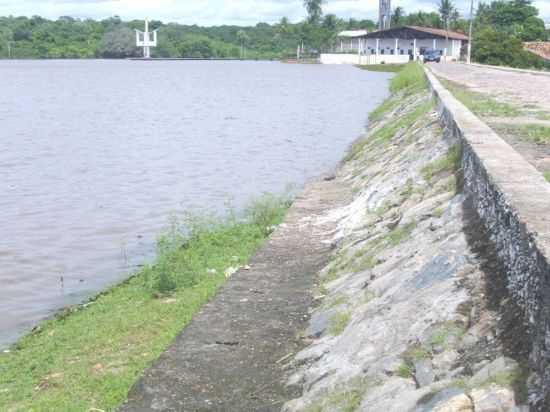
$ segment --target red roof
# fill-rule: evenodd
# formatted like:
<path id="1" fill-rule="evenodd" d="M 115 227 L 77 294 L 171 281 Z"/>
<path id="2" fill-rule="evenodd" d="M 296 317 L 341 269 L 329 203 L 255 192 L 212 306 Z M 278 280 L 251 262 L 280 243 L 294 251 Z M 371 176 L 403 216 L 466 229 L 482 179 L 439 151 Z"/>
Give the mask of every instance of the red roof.
<path id="1" fill-rule="evenodd" d="M 547 60 L 550 60 L 550 42 L 527 42 L 525 43 L 524 44 L 524 48 L 529 51 Z"/>
<path id="2" fill-rule="evenodd" d="M 428 27 L 412 26 L 404 26 L 409 28 L 427 33 L 432 34 L 443 37 L 447 37 L 447 35 L 450 39 L 461 40 L 469 40 L 468 36 L 462 33 L 453 31 L 448 31 L 444 29 L 432 28 Z"/>
<path id="3" fill-rule="evenodd" d="M 399 27 L 393 27 L 389 29 L 369 33 L 364 37 L 371 38 L 376 38 L 379 36 L 382 38 L 413 38 L 414 34 L 420 34 L 442 38 L 467 41 L 470 39 L 465 34 L 458 32 L 442 29 L 428 27 L 414 26 L 401 26 Z"/>

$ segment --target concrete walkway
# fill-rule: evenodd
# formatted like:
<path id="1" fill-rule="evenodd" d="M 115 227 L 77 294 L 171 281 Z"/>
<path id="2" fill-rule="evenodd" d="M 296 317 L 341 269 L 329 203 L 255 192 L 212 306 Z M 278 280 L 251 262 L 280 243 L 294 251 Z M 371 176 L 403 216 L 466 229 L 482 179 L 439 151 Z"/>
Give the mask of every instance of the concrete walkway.
<path id="1" fill-rule="evenodd" d="M 352 197 L 349 187 L 337 179 L 312 183 L 296 200 L 283 223 L 250 262 L 251 269 L 238 271 L 226 284 L 214 299 L 203 308 L 177 339 L 131 390 L 127 403 L 121 407 L 121 411 L 279 411 L 283 403 L 301 394 L 299 388 L 286 386 L 285 364 L 306 344 L 298 337 L 307 325 L 308 310 L 313 304 L 312 291 L 317 280 L 317 273 L 328 261 L 331 249 L 330 238 L 336 222 L 317 223 L 318 218 L 330 209 L 346 203 Z"/>
<path id="2" fill-rule="evenodd" d="M 494 96 L 499 99 L 517 105 L 535 105 L 543 110 L 550 111 L 550 77 L 521 72 L 507 71 L 487 67 L 473 66 L 469 66 L 465 64 L 449 63 L 442 63 L 440 64 L 431 64 L 430 67 L 434 72 L 437 75 L 452 81 L 463 84 L 469 88 L 476 91 Z"/>

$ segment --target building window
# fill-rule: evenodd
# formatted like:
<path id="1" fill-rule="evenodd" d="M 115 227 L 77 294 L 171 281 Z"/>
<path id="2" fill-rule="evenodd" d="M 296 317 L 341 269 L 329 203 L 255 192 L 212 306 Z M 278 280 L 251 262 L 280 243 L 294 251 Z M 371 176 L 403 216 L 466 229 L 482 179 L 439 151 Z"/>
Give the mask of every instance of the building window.
<path id="1" fill-rule="evenodd" d="M 395 50 L 393 49 L 391 49 L 390 52 L 391 55 L 394 55 L 395 54 Z"/>
<path id="2" fill-rule="evenodd" d="M 383 49 L 381 49 L 380 52 L 383 56 L 385 54 L 385 50 Z"/>
<path id="3" fill-rule="evenodd" d="M 400 54 L 403 55 L 404 55 L 405 52 L 404 49 L 400 49 Z"/>

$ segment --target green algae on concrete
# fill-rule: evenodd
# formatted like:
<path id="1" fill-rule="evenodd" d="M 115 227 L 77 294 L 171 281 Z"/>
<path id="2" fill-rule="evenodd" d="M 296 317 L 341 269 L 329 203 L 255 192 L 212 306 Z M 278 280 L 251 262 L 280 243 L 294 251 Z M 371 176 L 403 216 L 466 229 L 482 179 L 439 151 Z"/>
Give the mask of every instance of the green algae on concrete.
<path id="1" fill-rule="evenodd" d="M 0 354 L 0 411 L 64 411 L 113 410 L 125 400 L 129 389 L 141 374 L 162 352 L 193 316 L 216 292 L 225 281 L 227 268 L 244 265 L 263 242 L 269 232 L 267 227 L 280 223 L 287 207 L 286 201 L 269 197 L 251 208 L 244 219 L 232 218 L 199 223 L 195 220 L 187 236 L 174 231 L 159 242 L 159 255 L 156 261 L 125 282 L 101 294 L 84 305 L 67 309 L 54 319 L 45 322 L 31 334 L 23 338 L 8 351 Z M 164 275 L 167 279 L 173 290 L 159 290 L 159 283 Z"/>

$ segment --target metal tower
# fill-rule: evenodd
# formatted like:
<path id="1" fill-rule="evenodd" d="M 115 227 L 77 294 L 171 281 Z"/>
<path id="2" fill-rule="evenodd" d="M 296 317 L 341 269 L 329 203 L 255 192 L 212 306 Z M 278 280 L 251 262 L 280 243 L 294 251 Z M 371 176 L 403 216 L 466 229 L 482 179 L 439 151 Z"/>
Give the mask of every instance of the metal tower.
<path id="1" fill-rule="evenodd" d="M 152 31 L 154 32 L 149 32 L 149 22 L 147 18 L 145 21 L 145 31 L 143 32 L 136 29 L 136 43 L 137 47 L 143 47 L 144 50 L 143 57 L 149 60 L 150 56 L 150 47 L 157 47 L 157 30 Z"/>
<path id="2" fill-rule="evenodd" d="M 379 29 L 382 30 L 389 29 L 391 25 L 391 0 L 379 0 Z"/>

